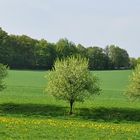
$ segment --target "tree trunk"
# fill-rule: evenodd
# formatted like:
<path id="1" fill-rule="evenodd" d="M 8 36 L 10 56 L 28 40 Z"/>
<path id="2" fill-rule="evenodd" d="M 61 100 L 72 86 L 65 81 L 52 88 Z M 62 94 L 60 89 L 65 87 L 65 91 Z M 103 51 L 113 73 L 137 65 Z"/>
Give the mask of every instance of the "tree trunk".
<path id="1" fill-rule="evenodd" d="M 72 100 L 70 100 L 70 110 L 69 114 L 72 115 L 73 113 L 73 105 L 74 101 Z"/>

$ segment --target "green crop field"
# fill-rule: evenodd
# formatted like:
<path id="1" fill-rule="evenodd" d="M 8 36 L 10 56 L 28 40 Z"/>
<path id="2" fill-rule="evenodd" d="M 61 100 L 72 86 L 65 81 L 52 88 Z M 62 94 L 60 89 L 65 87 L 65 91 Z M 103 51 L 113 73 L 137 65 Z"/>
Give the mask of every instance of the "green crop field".
<path id="1" fill-rule="evenodd" d="M 49 93 L 45 93 L 44 91 L 47 80 L 43 77 L 48 73 L 44 71 L 22 71 L 10 70 L 7 79 L 6 78 L 7 87 L 4 91 L 0 93 L 0 140 L 20 140 L 27 139 L 35 140 L 58 139 L 63 140 L 67 139 L 92 140 L 140 140 L 140 105 L 139 101 L 129 101 L 123 94 L 126 87 L 128 83 L 129 76 L 131 73 L 131 71 L 99 71 L 93 72 L 99 77 L 102 90 L 101 96 L 95 96 L 88 99 L 83 103 L 76 103 L 74 106 L 74 114 L 71 116 L 68 115 L 69 109 L 69 104 L 63 101 L 57 100 L 50 96 Z"/>

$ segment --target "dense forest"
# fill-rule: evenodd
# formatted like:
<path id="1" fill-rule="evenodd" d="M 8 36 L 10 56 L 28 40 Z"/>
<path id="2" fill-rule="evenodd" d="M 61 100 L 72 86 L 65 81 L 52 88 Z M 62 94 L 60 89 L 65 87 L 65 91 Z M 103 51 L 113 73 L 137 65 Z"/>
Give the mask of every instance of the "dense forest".
<path id="1" fill-rule="evenodd" d="M 51 43 L 44 39 L 38 40 L 24 35 L 18 36 L 20 35 L 10 35 L 1 28 L 0 29 L 0 63 L 7 65 L 12 69 L 45 69 L 47 70 L 52 68 L 54 63 L 54 62 L 57 58 L 62 59 L 72 55 L 81 55 L 89 59 L 89 69 L 94 70 L 99 70 L 120 69 L 127 69 L 132 68 L 136 65 L 137 61 L 135 58 L 129 58 L 127 51 L 115 45 L 109 45 L 104 48 L 98 47 L 97 46 L 85 47 L 83 45 L 79 44 L 77 45 L 67 39 L 61 39 L 57 42 L 55 43 Z"/>

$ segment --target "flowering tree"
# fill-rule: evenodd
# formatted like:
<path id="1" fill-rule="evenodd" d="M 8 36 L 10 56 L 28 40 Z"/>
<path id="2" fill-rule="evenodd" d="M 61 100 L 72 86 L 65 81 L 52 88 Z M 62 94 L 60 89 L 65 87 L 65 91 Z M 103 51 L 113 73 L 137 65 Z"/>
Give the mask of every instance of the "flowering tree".
<path id="1" fill-rule="evenodd" d="M 73 104 L 77 101 L 82 102 L 86 99 L 84 98 L 92 94 L 99 94 L 100 92 L 100 90 L 98 82 L 98 78 L 92 74 L 91 73 L 88 69 L 88 60 L 79 56 L 76 57 L 72 56 L 60 61 L 59 58 L 55 63 L 53 70 L 47 75 L 48 81 L 47 88 L 46 86 L 46 91 L 51 94 L 58 99 L 61 99 L 69 102 L 70 106 L 70 112 L 68 113 L 72 114 L 73 112 Z"/>
<path id="2" fill-rule="evenodd" d="M 134 70 L 130 79 L 130 83 L 127 90 L 125 94 L 129 97 L 135 99 L 140 98 L 140 64 L 136 66 L 135 70 Z"/>

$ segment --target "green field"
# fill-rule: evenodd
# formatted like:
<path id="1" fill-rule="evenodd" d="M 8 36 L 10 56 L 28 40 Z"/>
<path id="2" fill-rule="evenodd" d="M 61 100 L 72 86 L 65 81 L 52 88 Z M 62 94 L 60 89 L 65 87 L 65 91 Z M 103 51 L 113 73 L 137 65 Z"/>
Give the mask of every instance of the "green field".
<path id="1" fill-rule="evenodd" d="M 83 103 L 76 103 L 74 106 L 74 114 L 71 116 L 68 115 L 69 109 L 69 104 L 63 101 L 56 100 L 48 94 L 43 91 L 48 80 L 43 77 L 48 73 L 43 71 L 22 71 L 10 70 L 8 76 L 6 80 L 7 85 L 7 89 L 0 93 L 0 139 L 4 140 L 9 139 L 17 140 L 22 139 L 58 139 L 62 140 L 65 139 L 80 139 L 107 140 L 140 140 L 140 105 L 139 101 L 132 102 L 127 99 L 123 94 L 128 82 L 129 75 L 131 74 L 131 71 L 98 71 L 94 72 L 100 79 L 100 83 L 102 88 L 102 92 L 100 96 L 94 96 L 87 100 Z"/>

